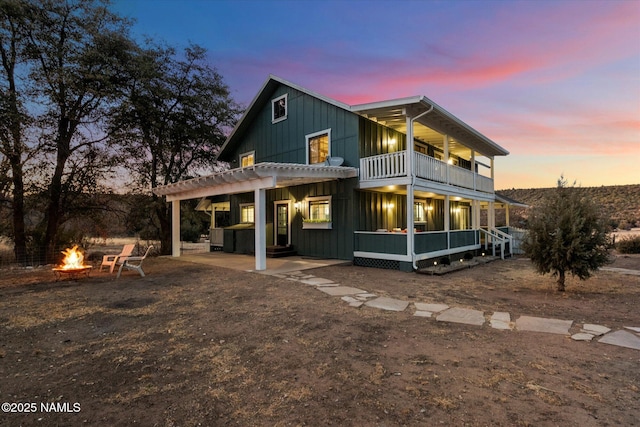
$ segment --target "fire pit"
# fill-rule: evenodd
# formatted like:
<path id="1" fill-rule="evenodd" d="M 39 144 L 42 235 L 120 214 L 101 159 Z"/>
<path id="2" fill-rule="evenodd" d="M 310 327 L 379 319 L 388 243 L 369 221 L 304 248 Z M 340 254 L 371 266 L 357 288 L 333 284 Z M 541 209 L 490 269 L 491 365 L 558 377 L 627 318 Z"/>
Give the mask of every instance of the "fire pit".
<path id="1" fill-rule="evenodd" d="M 72 279 L 78 278 L 81 274 L 88 278 L 92 267 L 83 264 L 84 256 L 81 251 L 78 250 L 78 246 L 74 244 L 73 248 L 69 248 L 61 252 L 65 255 L 60 266 L 54 267 L 53 271 L 57 279 L 60 279 L 64 274 Z"/>

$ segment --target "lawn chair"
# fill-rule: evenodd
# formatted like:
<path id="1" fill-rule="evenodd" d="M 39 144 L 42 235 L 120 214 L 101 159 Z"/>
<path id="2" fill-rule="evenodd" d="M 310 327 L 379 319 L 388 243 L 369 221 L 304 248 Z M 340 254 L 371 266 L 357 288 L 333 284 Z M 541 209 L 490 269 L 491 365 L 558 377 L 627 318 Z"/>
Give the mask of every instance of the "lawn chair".
<path id="1" fill-rule="evenodd" d="M 131 255 L 134 249 L 135 244 L 126 244 L 123 248 L 120 254 L 114 255 L 104 255 L 99 271 L 102 271 L 103 266 L 110 266 L 110 273 L 113 273 L 116 263 L 118 259 L 125 258 Z"/>
<path id="2" fill-rule="evenodd" d="M 142 257 L 138 256 L 130 256 L 119 259 L 115 261 L 120 267 L 117 276 L 117 280 L 120 276 L 123 268 L 136 271 L 143 277 L 145 276 L 142 266 L 144 260 L 148 255 L 150 251 L 153 247 L 151 244 L 147 249 L 145 253 Z"/>

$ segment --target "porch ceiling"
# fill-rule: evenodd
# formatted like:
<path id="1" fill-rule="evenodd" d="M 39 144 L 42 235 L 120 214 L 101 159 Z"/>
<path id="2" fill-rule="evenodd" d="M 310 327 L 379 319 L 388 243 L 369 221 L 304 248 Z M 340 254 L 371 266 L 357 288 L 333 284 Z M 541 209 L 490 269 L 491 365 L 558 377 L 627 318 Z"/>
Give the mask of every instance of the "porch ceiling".
<path id="1" fill-rule="evenodd" d="M 476 150 L 479 154 L 489 157 L 493 157 L 497 155 L 507 155 L 508 151 L 497 144 L 442 108 L 426 97 L 414 97 L 401 99 L 353 106 L 352 111 L 398 131 L 406 134 L 406 118 L 407 114 L 415 117 L 433 106 L 433 111 L 417 119 L 413 137 L 436 146 L 442 146 L 444 134 L 454 139 L 449 142 L 449 151 L 454 154 L 462 154 L 470 149 Z"/>
<path id="2" fill-rule="evenodd" d="M 231 194 L 251 191 L 257 189 L 275 188 L 357 177 L 359 171 L 355 168 L 347 167 L 316 165 L 307 165 L 283 163 L 260 163 L 249 167 L 233 169 L 202 177 L 182 181 L 154 188 L 153 192 L 158 195 L 166 196 L 168 201 L 188 199 L 223 194 Z"/>

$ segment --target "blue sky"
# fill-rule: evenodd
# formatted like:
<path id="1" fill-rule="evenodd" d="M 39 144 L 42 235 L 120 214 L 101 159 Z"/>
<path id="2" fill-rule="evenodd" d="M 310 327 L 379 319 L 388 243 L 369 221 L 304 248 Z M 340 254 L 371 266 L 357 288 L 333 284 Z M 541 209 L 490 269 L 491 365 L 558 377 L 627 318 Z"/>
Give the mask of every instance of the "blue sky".
<path id="1" fill-rule="evenodd" d="M 116 0 L 113 10 L 135 19 L 134 34 L 139 37 L 150 36 L 182 49 L 191 41 L 208 49 L 211 64 L 219 70 L 237 102 L 248 106 L 270 73 L 350 105 L 354 104 L 423 94 L 510 151 L 510 155 L 496 160 L 496 188 L 553 187 L 561 174 L 583 186 L 640 184 L 640 0 L 445 1 L 425 0 L 374 1 L 356 0 L 330 1 Z"/>

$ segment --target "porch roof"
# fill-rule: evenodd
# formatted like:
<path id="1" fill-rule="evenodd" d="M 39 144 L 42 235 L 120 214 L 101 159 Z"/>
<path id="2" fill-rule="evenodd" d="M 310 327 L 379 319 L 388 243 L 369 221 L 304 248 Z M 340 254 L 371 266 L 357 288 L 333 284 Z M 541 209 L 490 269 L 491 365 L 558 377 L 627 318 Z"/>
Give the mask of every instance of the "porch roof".
<path id="1" fill-rule="evenodd" d="M 423 125 L 414 128 L 414 137 L 425 142 L 440 141 L 442 137 L 437 133 L 449 135 L 465 146 L 472 149 L 485 156 L 489 157 L 509 155 L 508 151 L 461 120 L 425 96 L 416 96 L 412 97 L 356 105 L 351 107 L 351 111 L 383 124 L 398 131 L 407 134 L 406 119 L 407 115 L 415 117 L 433 108 L 429 113 L 418 118 L 415 122 Z M 453 154 L 463 147 L 457 147 L 456 142 L 452 141 L 449 149 Z"/>
<path id="2" fill-rule="evenodd" d="M 233 194 L 252 191 L 258 189 L 274 188 L 358 177 L 358 169 L 350 167 L 317 165 L 307 165 L 284 163 L 277 163 L 265 162 L 242 168 L 232 169 L 206 176 L 195 178 L 157 187 L 152 190 L 155 194 L 167 197 L 167 201 L 182 200 L 224 194 Z"/>

